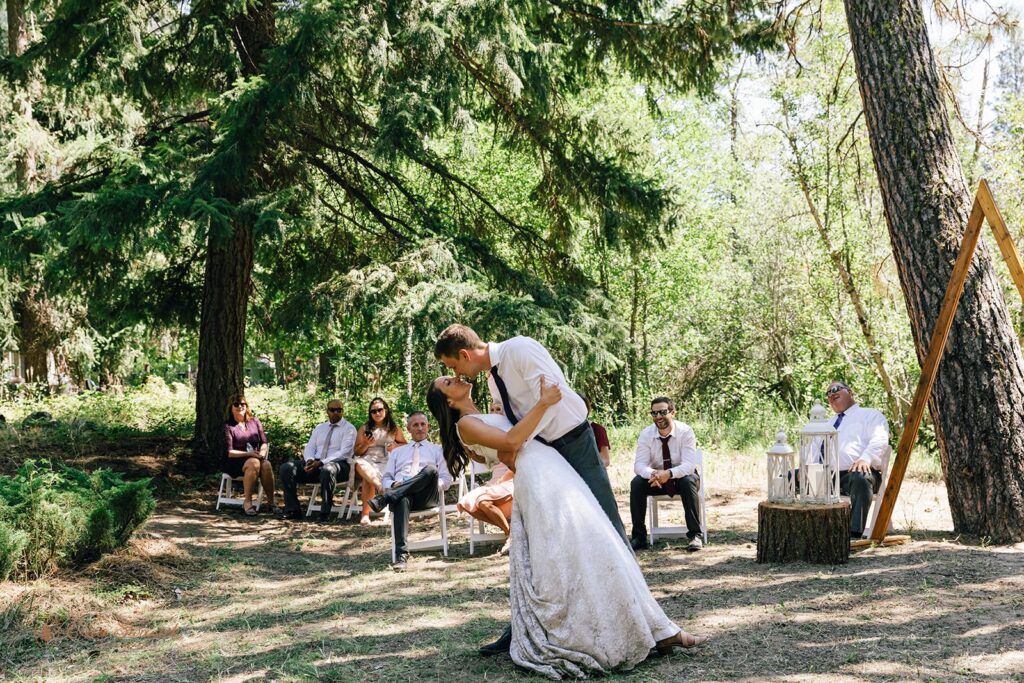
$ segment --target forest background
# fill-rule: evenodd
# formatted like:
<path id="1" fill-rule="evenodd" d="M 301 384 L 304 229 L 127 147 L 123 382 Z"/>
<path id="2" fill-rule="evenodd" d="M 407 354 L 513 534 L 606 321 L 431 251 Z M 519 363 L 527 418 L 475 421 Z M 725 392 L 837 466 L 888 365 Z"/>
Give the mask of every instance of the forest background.
<path id="1" fill-rule="evenodd" d="M 316 418 L 321 394 L 342 395 L 355 422 L 370 395 L 384 395 L 402 412 L 422 407 L 423 386 L 440 371 L 431 349 L 438 332 L 454 320 L 467 323 L 492 340 L 523 333 L 542 340 L 566 369 L 570 383 L 593 399 L 598 419 L 617 425 L 644 424 L 649 398 L 665 393 L 679 401 L 681 419 L 699 425 L 698 438 L 740 448 L 765 443 L 778 426 L 796 424 L 832 378 L 847 380 L 864 404 L 882 408 L 898 435 L 919 371 L 872 163 L 843 7 L 827 1 L 792 4 L 776 17 L 785 27 L 776 50 L 745 50 L 740 40 L 719 59 L 718 70 L 695 78 L 690 92 L 645 81 L 614 66 L 563 93 L 560 113 L 606 173 L 586 176 L 611 194 L 634 182 L 647 193 L 630 206 L 605 206 L 551 180 L 551 157 L 499 135 L 505 121 L 478 115 L 467 102 L 430 102 L 423 110 L 454 123 L 423 143 L 430 159 L 412 162 L 383 147 L 378 158 L 345 157 L 342 149 L 295 167 L 253 202 L 255 244 L 244 324 L 244 382 L 291 387 L 272 400 L 305 408 L 294 435 Z M 6 350 L 20 349 L 26 384 L 2 389 L 16 414 L 41 406 L 43 375 L 66 391 L 94 386 L 107 393 L 157 377 L 176 383 L 173 433 L 190 434 L 208 237 L 219 229 L 218 207 L 194 196 L 186 209 L 166 187 L 188 185 L 201 172 L 185 157 L 190 144 L 211 159 L 224 131 L 169 106 L 140 104 L 161 94 L 144 67 L 154 48 L 143 34 L 125 43 L 122 62 L 62 60 L 61 45 L 0 83 L 0 341 Z M 926 5 L 969 185 L 987 177 L 1015 237 L 1023 212 L 1021 135 L 1024 130 L 1024 41 L 1017 32 L 1019 3 L 933 2 Z M 26 48 L 75 18 L 47 16 L 49 3 L 7 2 L 28 12 Z M 259 88 L 259 76 L 242 74 L 210 109 L 229 108 Z M 1021 302 L 1004 276 L 1005 297 L 1018 335 L 1024 331 Z M 183 4 L 177 14 L 147 17 L 155 32 L 188 14 Z M 328 127 L 350 125 L 337 112 L 321 111 Z M 529 90 L 510 67 L 504 87 Z M 108 22 L 124 29 L 139 18 L 113 15 Z M 135 81 L 108 77 L 119 70 L 143 74 Z M 921 444 L 934 454 L 935 443 L 926 424 Z M 198 95 L 168 90 L 167 97 L 196 100 Z M 9 39 L 3 57 L 20 52 Z M 428 160 L 443 160 L 442 174 Z"/>

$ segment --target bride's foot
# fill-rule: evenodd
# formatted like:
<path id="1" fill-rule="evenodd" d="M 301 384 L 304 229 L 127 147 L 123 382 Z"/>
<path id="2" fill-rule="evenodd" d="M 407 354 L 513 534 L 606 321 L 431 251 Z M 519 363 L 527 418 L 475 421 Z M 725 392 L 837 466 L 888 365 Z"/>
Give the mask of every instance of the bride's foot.
<path id="1" fill-rule="evenodd" d="M 512 539 L 508 538 L 500 549 L 497 554 L 500 556 L 508 556 L 509 552 L 510 544 L 511 540 Z"/>
<path id="2" fill-rule="evenodd" d="M 360 521 L 359 520 L 360 525 L 366 526 L 371 525 L 371 520 L 369 516 L 368 515 L 365 515 L 361 516 Z"/>
<path id="3" fill-rule="evenodd" d="M 682 630 L 674 636 L 657 642 L 656 648 L 660 655 L 665 656 L 671 655 L 675 647 L 684 648 L 693 648 L 708 642 L 710 636 L 705 636 L 693 635 Z"/>

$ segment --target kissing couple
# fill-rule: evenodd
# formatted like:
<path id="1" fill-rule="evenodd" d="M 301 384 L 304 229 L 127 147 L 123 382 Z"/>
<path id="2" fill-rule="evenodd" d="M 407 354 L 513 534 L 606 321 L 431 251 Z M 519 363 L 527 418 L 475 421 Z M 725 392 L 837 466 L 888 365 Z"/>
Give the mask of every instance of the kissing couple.
<path id="1" fill-rule="evenodd" d="M 510 653 L 514 663 L 555 680 L 633 668 L 656 648 L 662 655 L 703 644 L 708 638 L 687 633 L 669 619 L 652 596 L 629 545 L 606 472 L 601 463 L 583 400 L 569 388 L 562 372 L 547 350 L 533 338 L 519 336 L 500 343 L 484 343 L 472 329 L 458 323 L 445 329 L 436 342 L 434 354 L 455 375 L 438 377 L 429 387 L 426 401 L 439 426 L 445 460 L 455 477 L 471 459 L 492 464 L 501 461 L 514 471 L 515 494 L 511 520 L 510 577 L 511 622 L 497 642 L 481 647 L 481 654 Z M 505 415 L 481 413 L 472 401 L 470 379 L 487 370 L 491 395 L 501 399 Z"/>

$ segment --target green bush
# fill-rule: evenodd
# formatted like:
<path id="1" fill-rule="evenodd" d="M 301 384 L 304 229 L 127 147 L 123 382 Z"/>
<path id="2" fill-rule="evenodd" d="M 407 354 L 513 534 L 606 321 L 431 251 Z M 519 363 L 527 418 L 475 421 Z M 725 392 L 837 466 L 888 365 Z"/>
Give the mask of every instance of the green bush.
<path id="1" fill-rule="evenodd" d="M 39 577 L 58 567 L 67 567 L 90 561 L 125 545 L 133 533 L 154 511 L 155 502 L 148 479 L 125 482 L 119 473 L 101 469 L 91 474 L 70 467 L 35 460 L 26 462 L 13 476 L 0 476 L 0 579 L 16 570 L 27 577 Z"/>

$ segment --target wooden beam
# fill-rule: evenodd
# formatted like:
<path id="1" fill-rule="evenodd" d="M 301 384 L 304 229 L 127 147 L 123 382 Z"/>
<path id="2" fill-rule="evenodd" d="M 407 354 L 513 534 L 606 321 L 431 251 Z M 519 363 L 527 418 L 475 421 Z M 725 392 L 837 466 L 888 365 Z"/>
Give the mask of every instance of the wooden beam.
<path id="1" fill-rule="evenodd" d="M 1018 250 L 992 195 L 986 180 L 981 179 L 976 197 L 980 203 L 1014 282 L 1023 300 L 1024 300 L 1024 270 Z"/>
<path id="2" fill-rule="evenodd" d="M 880 542 L 884 539 L 909 461 L 910 457 L 936 376 L 939 365 L 966 280 L 972 258 L 976 249 L 985 213 L 980 198 L 976 196 L 964 235 L 960 252 L 956 260 L 939 315 L 933 331 L 919 381 L 897 449 L 871 537 L 872 541 Z"/>

